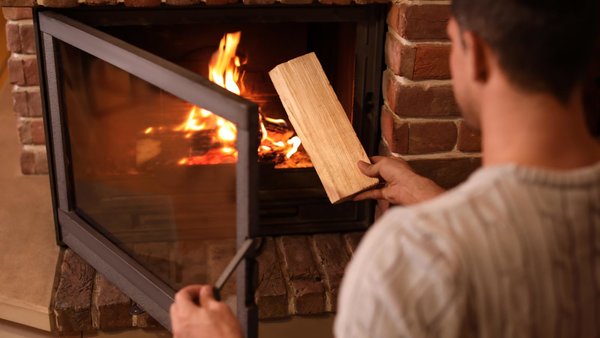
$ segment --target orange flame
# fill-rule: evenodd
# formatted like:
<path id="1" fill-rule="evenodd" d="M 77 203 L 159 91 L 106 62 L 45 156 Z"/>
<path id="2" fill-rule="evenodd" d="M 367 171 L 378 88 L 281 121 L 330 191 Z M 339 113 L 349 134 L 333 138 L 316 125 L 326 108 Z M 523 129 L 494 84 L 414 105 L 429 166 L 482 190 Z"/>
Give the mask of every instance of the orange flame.
<path id="1" fill-rule="evenodd" d="M 187 120 L 180 125 L 174 128 L 174 131 L 179 131 L 186 132 L 186 138 L 193 136 L 188 132 L 193 132 L 205 130 L 214 130 L 216 131 L 212 137 L 212 143 L 222 145 L 217 151 L 227 156 L 231 161 L 224 159 L 224 163 L 234 162 L 237 158 L 237 151 L 235 148 L 235 144 L 237 136 L 237 129 L 234 124 L 218 116 L 207 110 L 193 106 L 188 114 Z M 241 64 L 240 58 L 236 56 L 236 52 L 241 36 L 241 32 L 227 33 L 220 41 L 219 48 L 213 55 L 209 64 L 209 80 L 234 93 L 240 95 L 241 91 L 237 83 L 239 81 L 240 73 L 239 68 Z M 181 159 L 178 164 L 193 164 L 197 162 L 192 159 Z"/>
<path id="2" fill-rule="evenodd" d="M 203 140 L 208 137 L 207 143 L 197 142 L 198 148 L 190 149 L 190 155 L 177 161 L 179 165 L 204 165 L 209 164 L 232 163 L 236 162 L 238 153 L 236 148 L 237 130 L 235 124 L 214 114 L 209 111 L 193 105 L 187 115 L 186 120 L 171 130 L 183 133 L 185 139 L 193 139 L 199 132 L 206 131 L 199 135 Z M 241 32 L 226 33 L 220 41 L 218 49 L 213 54 L 209 63 L 208 75 L 209 80 L 240 96 L 243 90 L 240 86 L 242 60 L 235 54 L 241 38 Z M 262 135 L 261 144 L 258 149 L 259 155 L 270 156 L 284 156 L 284 160 L 289 159 L 297 152 L 301 144 L 299 137 L 294 135 L 292 129 L 288 127 L 287 122 L 283 119 L 270 118 L 259 114 L 260 122 L 260 130 Z M 155 128 L 149 127 L 143 132 L 147 135 L 155 132 Z M 207 147 L 209 149 L 197 149 Z M 163 127 L 158 127 L 159 131 Z"/>

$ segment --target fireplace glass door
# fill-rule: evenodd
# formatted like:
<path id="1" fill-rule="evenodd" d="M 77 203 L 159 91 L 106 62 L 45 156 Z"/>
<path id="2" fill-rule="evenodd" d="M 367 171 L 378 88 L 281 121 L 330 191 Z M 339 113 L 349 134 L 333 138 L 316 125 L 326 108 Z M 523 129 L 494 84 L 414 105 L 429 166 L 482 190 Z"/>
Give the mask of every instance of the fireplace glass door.
<path id="1" fill-rule="evenodd" d="M 237 76 L 235 55 L 225 50 L 211 76 L 223 78 L 221 82 L 212 81 L 150 53 L 83 24 L 55 13 L 40 13 L 40 27 L 43 35 L 44 63 L 47 72 L 48 118 L 52 138 L 53 178 L 62 183 L 55 186 L 61 239 L 128 294 L 163 325 L 169 328 L 168 309 L 175 291 L 188 284 L 214 284 L 236 254 L 236 248 L 248 237 L 255 218 L 257 158 L 259 114 L 257 105 L 240 97 L 225 86 Z M 222 299 L 247 319 L 248 311 L 245 286 L 246 274 L 243 268 L 236 283 L 230 282 L 221 291 Z"/>
<path id="2" fill-rule="evenodd" d="M 39 24 L 45 112 L 59 237 L 163 324 L 169 328 L 168 311 L 174 291 L 190 283 L 214 283 L 238 249 L 254 239 L 265 236 L 364 230 L 373 220 L 373 202 L 331 204 L 269 78 L 268 72 L 279 64 L 308 53 L 315 53 L 367 153 L 374 156 L 377 145 L 386 7 L 382 5 L 320 6 L 215 6 L 192 8 L 127 9 L 121 6 L 113 8 L 35 9 Z M 256 273 L 252 259 L 245 259 L 235 279 L 222 290 L 223 299 L 235 307 L 248 336 L 255 336 L 257 323 L 253 289 Z"/>

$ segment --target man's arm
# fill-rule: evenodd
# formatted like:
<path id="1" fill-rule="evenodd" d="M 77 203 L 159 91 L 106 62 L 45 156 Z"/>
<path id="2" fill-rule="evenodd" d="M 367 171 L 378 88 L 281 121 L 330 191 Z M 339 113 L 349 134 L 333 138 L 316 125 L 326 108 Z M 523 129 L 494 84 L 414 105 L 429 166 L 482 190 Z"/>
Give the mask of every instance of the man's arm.
<path id="1" fill-rule="evenodd" d="M 429 225 L 415 218 L 413 214 L 405 209 L 395 209 L 387 213 L 371 228 L 359 246 L 345 273 L 340 294 L 334 332 L 337 338 L 397 337 L 410 338 L 454 338 L 463 337 L 463 323 L 466 303 L 464 275 L 457 255 L 446 237 L 433 232 Z"/>
<path id="2" fill-rule="evenodd" d="M 376 156 L 371 158 L 374 164 L 369 164 L 365 162 L 359 162 L 358 166 L 362 173 L 371 177 L 382 178 L 385 182 L 385 186 L 377 188 L 360 193 L 353 199 L 356 201 L 371 199 L 383 200 L 395 205 L 409 205 L 423 202 L 436 197 L 445 191 L 431 180 L 415 173 L 409 165 L 403 159 L 387 157 Z"/>

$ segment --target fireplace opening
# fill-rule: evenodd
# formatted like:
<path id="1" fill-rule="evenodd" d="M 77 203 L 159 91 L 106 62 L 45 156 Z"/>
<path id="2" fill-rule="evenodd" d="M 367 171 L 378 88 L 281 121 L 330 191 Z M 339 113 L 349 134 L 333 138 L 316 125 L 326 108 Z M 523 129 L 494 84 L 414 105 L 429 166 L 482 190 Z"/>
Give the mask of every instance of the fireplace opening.
<path id="1" fill-rule="evenodd" d="M 330 8 L 323 15 L 311 8 L 245 8 L 243 12 L 237 9 L 176 12 L 172 15 L 154 16 L 151 11 L 134 12 L 129 18 L 110 10 L 95 15 L 79 10 L 66 11 L 68 15 L 122 40 L 200 75 L 257 104 L 259 108 L 259 145 L 258 149 L 260 234 L 305 233 L 365 229 L 373 220 L 373 204 L 368 202 L 331 205 L 306 152 L 293 128 L 267 73 L 278 64 L 310 52 L 315 52 L 368 154 L 374 154 L 378 136 L 378 115 L 382 54 L 383 26 L 383 11 L 373 9 L 380 6 L 350 6 L 346 8 Z M 160 97 L 159 102 L 149 103 L 143 114 L 127 122 L 127 117 L 122 117 L 126 135 L 117 135 L 117 130 L 104 131 L 128 145 L 118 149 L 124 157 L 120 163 L 130 166 L 122 170 L 139 175 L 185 166 L 222 165 L 236 162 L 235 127 L 204 109 L 183 101 L 158 90 L 153 97 Z M 136 102 L 135 96 L 144 97 L 151 88 L 125 74 L 114 78 L 125 78 L 126 89 L 105 84 L 105 93 L 91 90 L 94 102 L 105 104 L 111 100 L 110 96 L 122 97 L 126 92 L 132 102 Z M 111 79 L 118 68 L 103 67 L 104 79 Z M 219 71 L 218 67 L 230 67 L 230 73 Z M 116 93 L 107 93 L 106 88 L 113 88 Z M 81 129 L 81 125 L 70 129 Z"/>

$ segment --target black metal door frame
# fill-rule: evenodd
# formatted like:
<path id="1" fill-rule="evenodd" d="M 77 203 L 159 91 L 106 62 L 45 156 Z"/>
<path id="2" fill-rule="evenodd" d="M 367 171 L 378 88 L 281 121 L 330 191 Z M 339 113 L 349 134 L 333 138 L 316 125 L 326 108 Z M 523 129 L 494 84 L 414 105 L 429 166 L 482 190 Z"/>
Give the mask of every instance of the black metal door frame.
<path id="1" fill-rule="evenodd" d="M 258 173 L 257 163 L 258 131 L 258 106 L 183 68 L 86 25 L 52 11 L 36 11 L 35 20 L 39 29 L 37 39 L 40 74 L 44 74 L 41 84 L 50 172 L 58 240 L 71 248 L 107 278 L 121 289 L 166 328 L 170 329 L 169 308 L 173 301 L 175 291 L 125 253 L 81 218 L 75 211 L 72 172 L 69 161 L 69 143 L 62 103 L 60 70 L 57 62 L 60 57 L 56 43 L 62 41 L 136 76 L 155 86 L 191 103 L 209 110 L 236 124 L 238 132 L 237 138 L 238 158 L 236 174 L 237 238 L 237 248 L 248 238 L 256 236 L 253 232 L 257 227 L 257 195 Z M 237 302 L 238 316 L 248 336 L 254 338 L 257 334 L 257 312 L 254 305 L 252 279 L 247 276 L 252 273 L 252 267 L 248 258 L 238 271 L 237 286 Z"/>
<path id="2" fill-rule="evenodd" d="M 195 10 L 172 8 L 125 10 L 123 6 L 65 9 L 58 10 L 35 8 L 35 18 L 40 70 L 50 176 L 58 240 L 68 245 L 125 292 L 164 326 L 170 329 L 169 308 L 175 291 L 165 284 L 88 224 L 75 213 L 71 169 L 69 163 L 69 143 L 62 106 L 60 71 L 57 67 L 59 55 L 55 42 L 62 41 L 99 58 L 189 102 L 203 107 L 236 123 L 238 130 L 237 197 L 237 242 L 238 248 L 245 239 L 278 232 L 278 228 L 260 227 L 258 223 L 258 171 L 257 158 L 258 106 L 181 67 L 93 28 L 87 25 L 101 25 L 147 24 L 153 22 L 196 23 L 201 19 L 194 12 L 212 13 L 212 21 L 223 20 L 220 14 L 227 10 L 227 19 L 248 19 L 248 10 L 253 10 L 260 15 L 251 17 L 251 22 L 331 22 L 352 21 L 357 23 L 357 34 L 355 95 L 362 99 L 355 102 L 355 113 L 366 118 L 353 120 L 355 130 L 361 135 L 371 135 L 363 139 L 368 154 L 375 154 L 378 139 L 379 111 L 381 104 L 381 75 L 383 68 L 383 45 L 385 34 L 385 6 L 267 6 L 233 6 L 204 8 Z M 253 260 L 246 259 L 238 270 L 238 316 L 248 336 L 256 338 L 258 321 L 253 288 L 255 274 Z M 360 224 L 335 224 L 330 231 L 341 231 L 367 227 L 372 221 L 372 202 L 359 205 L 358 211 L 362 220 Z M 288 229 L 290 233 L 324 231 L 305 224 L 301 228 Z"/>

